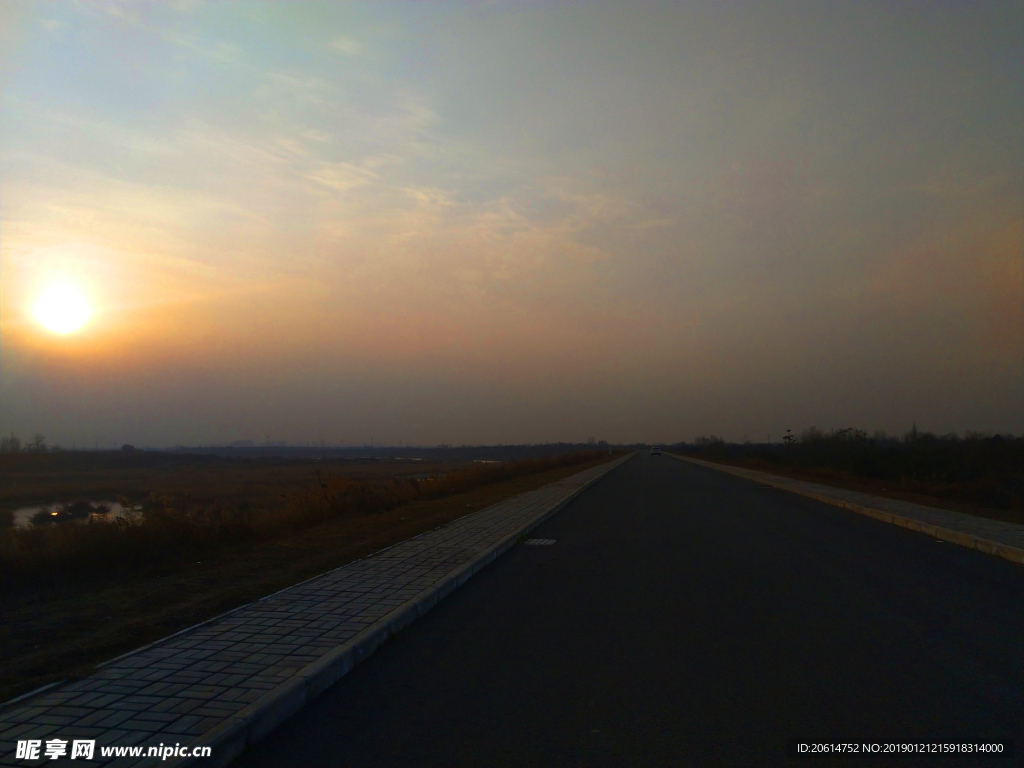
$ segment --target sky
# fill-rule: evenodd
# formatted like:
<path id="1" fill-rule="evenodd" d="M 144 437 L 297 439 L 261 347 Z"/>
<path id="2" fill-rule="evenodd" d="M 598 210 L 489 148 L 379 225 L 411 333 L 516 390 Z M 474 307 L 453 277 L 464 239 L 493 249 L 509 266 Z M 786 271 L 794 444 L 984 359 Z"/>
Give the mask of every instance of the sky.
<path id="1" fill-rule="evenodd" d="M 705 434 L 762 442 L 805 427 L 1024 433 L 1024 7 L 1018 2 L 465 2 L 461 3 L 29 2 L 0 3 L 0 430 L 67 446 L 221 444 L 234 440 L 481 444 L 598 440 L 672 443 Z"/>

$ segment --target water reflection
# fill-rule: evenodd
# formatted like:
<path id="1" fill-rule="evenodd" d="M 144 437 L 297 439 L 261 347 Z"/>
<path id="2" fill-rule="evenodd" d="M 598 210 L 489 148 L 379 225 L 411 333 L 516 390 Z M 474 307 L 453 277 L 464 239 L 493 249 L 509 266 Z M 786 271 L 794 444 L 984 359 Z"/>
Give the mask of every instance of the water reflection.
<path id="1" fill-rule="evenodd" d="M 100 521 L 109 521 L 122 516 L 126 510 L 119 502 L 104 500 L 94 501 L 84 500 L 66 501 L 48 505 L 28 506 L 16 509 L 13 513 L 13 524 L 17 526 L 44 525 L 62 522 L 88 522 L 91 518 Z"/>

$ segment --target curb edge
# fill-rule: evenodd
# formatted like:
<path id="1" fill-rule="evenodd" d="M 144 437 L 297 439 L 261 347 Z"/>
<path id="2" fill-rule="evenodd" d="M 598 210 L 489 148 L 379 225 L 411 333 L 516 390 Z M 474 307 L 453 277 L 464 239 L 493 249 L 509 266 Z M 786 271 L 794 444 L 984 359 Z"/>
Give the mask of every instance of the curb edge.
<path id="1" fill-rule="evenodd" d="M 292 678 L 280 684 L 196 740 L 199 745 L 212 747 L 212 758 L 188 758 L 178 765 L 227 766 L 248 747 L 257 743 L 282 723 L 339 680 L 393 636 L 399 633 L 434 607 L 444 598 L 516 544 L 518 539 L 556 514 L 584 492 L 634 456 L 635 452 L 609 463 L 604 471 L 509 535 L 450 572 L 435 584 L 387 614 L 343 645 L 337 646 L 319 659 L 303 668 Z"/>
<path id="2" fill-rule="evenodd" d="M 754 482 L 758 482 L 850 511 L 887 523 L 925 534 L 941 540 L 1003 558 L 1019 565 L 1024 565 L 1024 550 L 1006 544 L 965 532 L 934 525 L 920 520 L 864 506 L 808 491 L 801 490 L 760 478 L 754 479 L 743 473 L 743 468 L 721 465 L 675 454 L 667 454 L 678 460 L 719 471 Z"/>

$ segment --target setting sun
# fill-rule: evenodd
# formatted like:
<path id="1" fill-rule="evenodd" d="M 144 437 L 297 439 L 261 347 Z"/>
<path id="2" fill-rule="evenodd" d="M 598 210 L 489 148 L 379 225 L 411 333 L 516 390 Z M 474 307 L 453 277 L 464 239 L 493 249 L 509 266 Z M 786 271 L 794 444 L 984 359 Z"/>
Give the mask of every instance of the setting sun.
<path id="1" fill-rule="evenodd" d="M 61 335 L 71 334 L 81 329 L 91 316 L 92 312 L 86 299 L 78 289 L 68 284 L 59 284 L 44 290 L 36 301 L 33 312 L 34 319 L 50 332 Z"/>

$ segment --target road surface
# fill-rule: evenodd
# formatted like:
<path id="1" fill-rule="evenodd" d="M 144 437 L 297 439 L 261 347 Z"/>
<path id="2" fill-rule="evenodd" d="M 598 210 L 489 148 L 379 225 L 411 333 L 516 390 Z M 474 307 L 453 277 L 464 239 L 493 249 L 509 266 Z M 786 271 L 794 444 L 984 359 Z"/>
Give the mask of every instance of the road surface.
<path id="1" fill-rule="evenodd" d="M 912 760 L 914 765 L 1024 765 L 1024 569 L 1010 562 L 708 469 L 641 452 L 531 535 L 557 541 L 549 546 L 520 545 L 507 553 L 238 760 L 237 766 L 647 766 L 887 764 L 886 760 L 789 760 L 788 741 L 886 743 L 1015 740 L 1017 760 Z"/>

